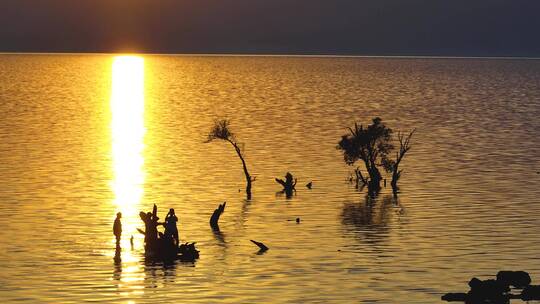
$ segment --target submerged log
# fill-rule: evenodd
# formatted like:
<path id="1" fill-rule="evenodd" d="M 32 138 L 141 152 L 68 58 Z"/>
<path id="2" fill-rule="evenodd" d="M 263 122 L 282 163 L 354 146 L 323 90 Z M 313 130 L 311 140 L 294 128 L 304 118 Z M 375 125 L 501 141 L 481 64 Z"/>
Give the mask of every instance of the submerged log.
<path id="1" fill-rule="evenodd" d="M 467 294 L 465 293 L 447 293 L 441 297 L 442 300 L 450 302 L 465 302 L 467 298 Z"/>
<path id="2" fill-rule="evenodd" d="M 264 244 L 263 243 L 252 240 L 249 240 L 253 243 L 259 247 L 259 252 L 263 252 L 268 250 L 269 248 Z"/>
<path id="3" fill-rule="evenodd" d="M 213 230 L 219 231 L 219 226 L 218 222 L 221 215 L 224 211 L 226 204 L 226 202 L 223 202 L 225 203 L 219 205 L 217 209 L 215 209 L 210 219 L 210 226 L 211 226 Z"/>

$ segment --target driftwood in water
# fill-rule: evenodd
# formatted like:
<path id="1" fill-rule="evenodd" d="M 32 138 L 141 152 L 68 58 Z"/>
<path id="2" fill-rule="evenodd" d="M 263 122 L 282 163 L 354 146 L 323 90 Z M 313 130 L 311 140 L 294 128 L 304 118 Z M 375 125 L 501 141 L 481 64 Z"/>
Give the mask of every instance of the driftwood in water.
<path id="1" fill-rule="evenodd" d="M 226 204 L 226 202 L 223 202 L 225 203 L 219 205 L 217 209 L 215 209 L 210 219 L 210 226 L 211 226 L 213 230 L 215 230 L 219 231 L 219 226 L 218 222 L 221 215 L 224 211 Z"/>
<path id="2" fill-rule="evenodd" d="M 259 252 L 263 252 L 268 250 L 269 249 L 266 245 L 261 242 L 253 241 L 255 240 L 249 240 L 253 243 L 259 247 Z"/>

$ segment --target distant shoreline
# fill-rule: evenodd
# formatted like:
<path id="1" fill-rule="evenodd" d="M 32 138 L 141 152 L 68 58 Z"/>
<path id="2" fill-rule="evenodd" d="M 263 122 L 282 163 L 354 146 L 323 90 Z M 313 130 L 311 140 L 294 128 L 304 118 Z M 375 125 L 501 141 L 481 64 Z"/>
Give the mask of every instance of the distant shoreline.
<path id="1" fill-rule="evenodd" d="M 81 52 L 0 52 L 0 55 L 102 55 L 106 56 L 117 55 L 164 56 L 193 57 L 281 57 L 314 58 L 355 58 L 408 59 L 471 59 L 494 60 L 540 60 L 540 57 L 499 56 L 449 56 L 427 55 L 353 55 L 331 54 L 249 54 L 205 53 L 183 53 L 179 54 L 171 53 L 131 53 L 129 52 L 121 53 Z"/>

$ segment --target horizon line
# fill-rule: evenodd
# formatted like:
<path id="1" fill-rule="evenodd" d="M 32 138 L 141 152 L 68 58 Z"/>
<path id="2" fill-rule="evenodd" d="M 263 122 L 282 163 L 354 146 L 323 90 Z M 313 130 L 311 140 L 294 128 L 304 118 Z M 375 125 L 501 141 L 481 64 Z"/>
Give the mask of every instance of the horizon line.
<path id="1" fill-rule="evenodd" d="M 440 55 L 363 55 L 341 54 L 260 54 L 240 53 L 236 54 L 226 53 L 152 53 L 120 52 L 27 52 L 23 51 L 19 52 L 0 52 L 0 55 L 99 55 L 114 56 L 118 55 L 161 56 L 198 57 L 291 57 L 324 58 L 379 58 L 412 59 L 487 59 L 510 60 L 540 60 L 540 57 L 522 56 L 462 56 Z"/>

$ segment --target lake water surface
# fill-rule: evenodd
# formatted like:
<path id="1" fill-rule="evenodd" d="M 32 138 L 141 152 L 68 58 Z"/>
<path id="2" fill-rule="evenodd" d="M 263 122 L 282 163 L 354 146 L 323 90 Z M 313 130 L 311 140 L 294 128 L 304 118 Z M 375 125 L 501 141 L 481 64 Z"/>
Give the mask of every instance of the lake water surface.
<path id="1" fill-rule="evenodd" d="M 146 56 L 116 67 L 114 55 L 0 55 L 0 297 L 2 302 L 80 303 L 84 301 L 130 303 L 164 302 L 297 303 L 437 303 L 444 292 L 468 290 L 467 281 L 473 276 L 489 278 L 501 269 L 530 271 L 534 283 L 540 284 L 540 60 L 245 57 Z M 350 172 L 335 144 L 355 121 L 368 123 L 378 115 L 394 130 L 416 130 L 411 149 L 402 164 L 401 193 L 396 201 L 385 188 L 375 202 L 366 202 L 366 196 L 347 181 Z M 181 240 L 196 242 L 202 257 L 195 263 L 178 263 L 170 267 L 145 261 L 139 210 L 149 211 L 155 202 L 163 219 L 169 207 L 177 210 Z M 245 183 L 240 162 L 231 146 L 221 142 L 204 143 L 214 118 L 230 118 L 232 127 L 243 146 L 249 169 L 255 178 L 252 201 L 245 201 Z M 273 180 L 289 171 L 299 179 L 298 191 L 292 200 L 276 193 L 281 187 Z M 115 248 L 111 225 L 118 210 L 124 212 L 121 262 L 114 263 Z M 225 200 L 228 205 L 220 221 L 221 234 L 213 233 L 207 222 L 213 210 Z M 264 242 L 271 249 L 260 255 L 250 239 Z M 135 238 L 133 250 L 128 243 L 131 234 Z M 312 191 L 302 186 L 313 180 Z"/>

